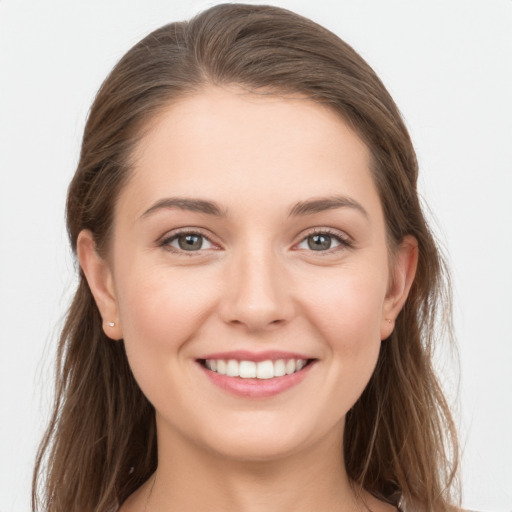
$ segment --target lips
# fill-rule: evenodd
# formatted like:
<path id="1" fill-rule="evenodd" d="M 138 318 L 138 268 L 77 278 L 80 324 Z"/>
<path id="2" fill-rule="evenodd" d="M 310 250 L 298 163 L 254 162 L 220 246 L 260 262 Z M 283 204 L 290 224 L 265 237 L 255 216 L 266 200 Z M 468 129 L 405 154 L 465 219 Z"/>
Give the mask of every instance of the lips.
<path id="1" fill-rule="evenodd" d="M 206 355 L 197 360 L 203 370 L 211 381 L 219 387 L 236 395 L 244 397 L 269 397 L 280 393 L 294 386 L 303 380 L 316 360 L 298 354 L 278 352 L 253 353 L 242 351 Z"/>

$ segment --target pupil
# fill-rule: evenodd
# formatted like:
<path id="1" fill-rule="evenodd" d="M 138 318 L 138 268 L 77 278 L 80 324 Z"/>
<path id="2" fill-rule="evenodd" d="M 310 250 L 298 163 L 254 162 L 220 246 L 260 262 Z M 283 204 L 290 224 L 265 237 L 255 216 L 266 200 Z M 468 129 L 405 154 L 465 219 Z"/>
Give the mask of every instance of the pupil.
<path id="1" fill-rule="evenodd" d="M 329 249 L 331 244 L 331 237 L 327 235 L 313 235 L 308 238 L 308 245 L 310 249 L 315 250 L 322 250 Z"/>
<path id="2" fill-rule="evenodd" d="M 188 251 L 193 250 L 200 249 L 202 245 L 201 235 L 181 235 L 178 240 L 180 248 Z"/>

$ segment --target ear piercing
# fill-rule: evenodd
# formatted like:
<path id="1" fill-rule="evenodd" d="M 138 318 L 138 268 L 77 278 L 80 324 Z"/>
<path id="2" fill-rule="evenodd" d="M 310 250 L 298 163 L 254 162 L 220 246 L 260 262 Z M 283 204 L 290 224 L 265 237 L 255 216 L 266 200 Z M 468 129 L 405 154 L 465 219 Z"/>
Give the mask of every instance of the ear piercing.
<path id="1" fill-rule="evenodd" d="M 392 322 L 392 320 L 390 319 L 386 319 L 386 320 L 390 325 Z"/>
<path id="2" fill-rule="evenodd" d="M 114 327 L 115 326 L 115 322 L 109 322 L 106 324 L 110 327 Z"/>

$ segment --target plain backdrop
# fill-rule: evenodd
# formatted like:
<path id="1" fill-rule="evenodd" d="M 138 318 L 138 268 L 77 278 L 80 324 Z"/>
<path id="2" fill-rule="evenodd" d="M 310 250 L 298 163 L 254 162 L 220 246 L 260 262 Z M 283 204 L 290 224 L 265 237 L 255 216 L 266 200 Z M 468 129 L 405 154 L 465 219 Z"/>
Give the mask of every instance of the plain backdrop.
<path id="1" fill-rule="evenodd" d="M 463 453 L 462 476 L 465 506 L 481 511 L 512 512 L 512 1 L 508 0 L 292 0 L 273 1 L 314 19 L 338 34 L 361 53 L 381 76 L 402 111 L 418 152 L 421 170 L 420 190 L 432 213 L 432 223 L 453 271 L 455 328 L 459 345 L 460 375 L 449 351 L 439 357 L 439 367 L 460 426 Z M 75 265 L 68 249 L 64 224 L 64 204 L 67 185 L 75 169 L 86 113 L 101 82 L 121 55 L 146 33 L 170 21 L 186 18 L 217 2 L 172 0 L 0 0 L 0 512 L 29 511 L 30 480 L 36 448 L 49 413 L 56 339 L 73 289 Z"/>

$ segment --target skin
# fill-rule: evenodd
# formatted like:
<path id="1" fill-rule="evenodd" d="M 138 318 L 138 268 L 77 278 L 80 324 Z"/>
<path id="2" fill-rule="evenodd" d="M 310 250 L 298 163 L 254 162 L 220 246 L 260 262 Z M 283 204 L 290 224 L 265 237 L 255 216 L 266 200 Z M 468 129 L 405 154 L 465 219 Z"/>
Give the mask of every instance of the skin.
<path id="1" fill-rule="evenodd" d="M 337 114 L 307 99 L 249 94 L 237 88 L 208 88 L 171 104 L 153 120 L 135 152 L 135 168 L 116 205 L 113 236 L 108 254 L 103 258 L 96 252 L 91 232 L 83 231 L 78 240 L 78 256 L 104 320 L 105 333 L 113 340 L 123 339 L 134 376 L 156 411 L 159 463 L 146 512 L 200 510 L 245 511 L 306 511 L 393 510 L 364 492 L 356 498 L 346 474 L 341 450 L 345 415 L 361 394 L 373 373 L 381 344 L 392 332 L 394 321 L 405 301 L 415 274 L 417 244 L 407 236 L 391 260 L 381 204 L 370 173 L 370 150 Z M 258 399 L 235 396 L 212 384 L 196 361 L 204 354 L 242 349 L 257 352 L 273 350 L 297 352 L 315 360 L 304 379 L 297 385 L 275 396 Z M 214 201 L 225 216 L 154 205 L 170 196 Z M 298 216 L 288 216 L 296 203 L 341 195 L 351 204 Z M 181 228 L 207 236 L 199 250 L 185 252 L 172 237 Z M 154 479 L 150 479 L 123 504 L 120 512 L 143 511 Z M 329 250 L 315 250 L 310 247 L 312 231 L 331 233 Z"/>

